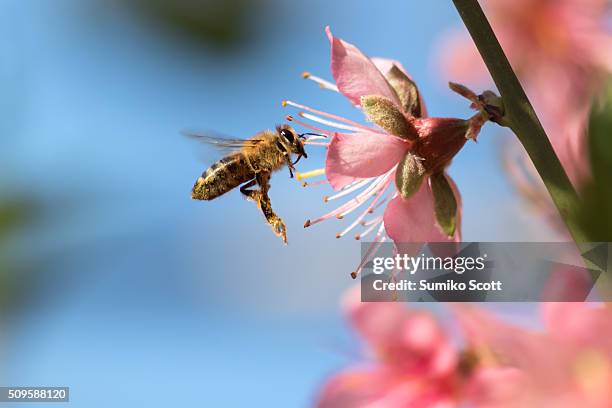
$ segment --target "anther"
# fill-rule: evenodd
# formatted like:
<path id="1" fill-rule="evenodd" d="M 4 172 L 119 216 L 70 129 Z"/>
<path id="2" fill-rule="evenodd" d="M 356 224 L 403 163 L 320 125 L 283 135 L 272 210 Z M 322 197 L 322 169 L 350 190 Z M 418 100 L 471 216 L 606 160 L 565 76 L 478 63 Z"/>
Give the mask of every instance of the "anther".
<path id="1" fill-rule="evenodd" d="M 311 225 L 311 221 L 310 220 L 306 220 L 304 224 L 304 228 L 306 228 L 310 226 Z"/>
<path id="2" fill-rule="evenodd" d="M 351 272 L 350 276 L 351 276 L 352 279 L 356 279 L 357 275 L 357 273 L 355 272 Z"/>
<path id="3" fill-rule="evenodd" d="M 310 77 L 311 75 L 311 73 L 307 71 L 304 71 L 302 74 L 302 78 L 306 79 Z"/>

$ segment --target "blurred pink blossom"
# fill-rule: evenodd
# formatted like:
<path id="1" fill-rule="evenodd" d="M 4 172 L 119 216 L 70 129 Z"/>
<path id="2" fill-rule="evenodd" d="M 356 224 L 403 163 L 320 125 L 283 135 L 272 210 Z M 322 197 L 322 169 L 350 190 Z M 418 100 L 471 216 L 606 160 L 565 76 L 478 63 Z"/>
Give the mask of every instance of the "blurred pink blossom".
<path id="1" fill-rule="evenodd" d="M 535 108 L 558 157 L 575 187 L 579 188 L 590 178 L 590 168 L 587 133 L 587 122 L 593 99 L 612 70 L 612 37 L 610 31 L 609 1 L 605 0 L 480 0 L 485 12 L 501 44 Z M 462 28 L 453 30 L 443 37 L 437 65 L 441 66 L 445 77 L 475 86 L 489 86 L 491 81 L 484 64 L 466 30 Z M 504 163 L 513 183 L 530 204 L 545 215 L 551 224 L 563 234 L 568 232 L 558 215 L 535 169 L 518 143 L 507 143 L 504 150 Z"/>
<path id="2" fill-rule="evenodd" d="M 532 102 L 560 159 L 572 181 L 578 185 L 589 175 L 585 126 L 593 97 L 607 74 L 612 70 L 612 37 L 607 26 L 609 14 L 606 0 L 482 0 L 481 4 L 501 44 Z M 453 30 L 447 35 L 439 54 L 445 74 L 453 80 L 482 84 L 490 81 L 484 64 L 466 30 Z"/>
<path id="3" fill-rule="evenodd" d="M 359 286 L 347 292 L 343 303 L 345 315 L 364 343 L 367 354 L 362 363 L 356 364 L 333 376 L 325 383 L 318 397 L 317 407 L 351 408 L 356 407 L 416 407 L 530 408 L 535 407 L 566 408 L 603 408 L 612 406 L 612 309 L 609 304 L 567 303 L 542 303 L 540 307 L 543 325 L 541 330 L 529 329 L 508 323 L 479 307 L 453 303 L 463 345 L 451 341 L 446 330 L 428 312 L 411 309 L 398 302 L 361 302 Z"/>
<path id="4" fill-rule="evenodd" d="M 350 368 L 334 376 L 323 388 L 316 406 L 322 408 L 385 407 L 442 408 L 458 407 L 459 378 L 457 372 L 459 355 L 433 317 L 427 313 L 407 309 L 401 303 L 361 303 L 359 289 L 348 291 L 344 304 L 345 313 L 356 331 L 363 339 L 371 358 L 369 363 Z"/>
<path id="5" fill-rule="evenodd" d="M 475 138 L 485 120 L 480 112 L 468 120 L 449 118 L 427 118 L 425 104 L 415 84 L 399 62 L 380 58 L 370 59 L 353 45 L 333 36 L 328 27 L 327 32 L 331 45 L 331 69 L 336 85 L 308 73 L 304 76 L 326 88 L 338 91 L 379 127 L 367 126 L 290 101 L 283 103 L 302 110 L 301 117 L 335 128 L 340 131 L 331 132 L 290 117 L 299 124 L 332 137 L 330 143 L 316 142 L 311 144 L 324 144 L 328 149 L 324 172 L 331 187 L 339 193 L 325 198 L 326 202 L 345 197 L 351 193 L 358 192 L 353 198 L 323 216 L 306 222 L 305 227 L 334 217 L 340 219 L 367 203 L 366 207 L 347 228 L 337 234 L 338 239 L 360 225 L 366 229 L 355 237 L 359 239 L 376 230 L 374 244 L 386 240 L 385 232 L 394 242 L 435 242 L 460 240 L 461 199 L 455 184 L 445 172 L 447 166 L 469 138 Z M 431 178 L 433 174 L 455 198 L 456 212 L 447 229 L 441 228 L 435 213 Z M 421 173 L 415 188 L 407 193 L 408 188 L 398 192 L 397 169 L 409 154 Z M 382 215 L 368 216 L 388 201 Z M 363 261 L 353 276 L 363 267 Z"/>
<path id="6" fill-rule="evenodd" d="M 542 333 L 511 326 L 475 308 L 460 307 L 459 317 L 469 342 L 468 347 L 479 356 L 479 366 L 465 391 L 475 406 L 486 408 L 507 408 L 540 407 L 565 408 L 575 407 L 588 408 L 612 407 L 612 311 L 608 305 L 591 305 L 583 303 L 542 303 L 542 311 L 545 329 Z"/>

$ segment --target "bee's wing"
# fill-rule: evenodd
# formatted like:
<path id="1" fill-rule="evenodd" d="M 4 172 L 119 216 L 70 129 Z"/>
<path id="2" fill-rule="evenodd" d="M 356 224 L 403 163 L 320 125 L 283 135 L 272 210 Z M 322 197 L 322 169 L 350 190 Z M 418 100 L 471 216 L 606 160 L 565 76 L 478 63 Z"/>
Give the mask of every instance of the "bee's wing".
<path id="1" fill-rule="evenodd" d="M 210 132 L 205 133 L 187 132 L 183 132 L 184 135 L 190 138 L 214 147 L 222 151 L 229 152 L 236 151 L 245 148 L 251 148 L 256 146 L 263 140 L 257 138 L 245 139 L 232 138 Z"/>

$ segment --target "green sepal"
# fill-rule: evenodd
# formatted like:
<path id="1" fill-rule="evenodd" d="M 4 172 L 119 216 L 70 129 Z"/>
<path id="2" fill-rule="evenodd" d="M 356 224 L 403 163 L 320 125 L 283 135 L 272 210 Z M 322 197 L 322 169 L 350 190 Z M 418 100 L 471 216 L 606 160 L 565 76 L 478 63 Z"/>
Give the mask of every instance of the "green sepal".
<path id="1" fill-rule="evenodd" d="M 395 65 L 393 65 L 386 75 L 388 81 L 395 91 L 399 98 L 402 105 L 402 109 L 407 113 L 415 117 L 422 117 L 422 108 L 420 103 L 419 92 L 415 83 L 400 69 Z"/>
<path id="2" fill-rule="evenodd" d="M 361 107 L 369 121 L 379 126 L 390 134 L 406 139 L 413 140 L 417 137 L 416 131 L 406 118 L 399 108 L 390 99 L 377 95 L 361 96 Z"/>
<path id="3" fill-rule="evenodd" d="M 444 173 L 440 172 L 434 174 L 430 177 L 430 181 L 434 199 L 434 210 L 437 223 L 448 237 L 454 236 L 456 230 L 457 220 L 457 200 L 448 180 Z"/>
<path id="4" fill-rule="evenodd" d="M 404 199 L 408 199 L 417 192 L 421 185 L 426 173 L 426 170 L 422 163 L 422 159 L 411 153 L 407 153 L 405 157 L 399 162 L 396 172 L 396 186 L 399 193 Z"/>

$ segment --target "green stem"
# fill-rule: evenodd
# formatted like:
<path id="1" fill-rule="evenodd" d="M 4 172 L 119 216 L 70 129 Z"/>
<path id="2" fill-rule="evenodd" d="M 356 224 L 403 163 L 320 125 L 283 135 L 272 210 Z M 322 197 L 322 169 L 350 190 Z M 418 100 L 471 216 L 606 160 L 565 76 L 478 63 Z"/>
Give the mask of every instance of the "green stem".
<path id="1" fill-rule="evenodd" d="M 571 235 L 577 243 L 589 241 L 580 227 L 575 216 L 580 204 L 579 198 L 561 164 L 536 114 L 510 64 L 477 0 L 452 0 L 475 43 L 501 95 L 505 111 L 505 120 L 516 135 L 525 149 L 543 181 Z"/>

